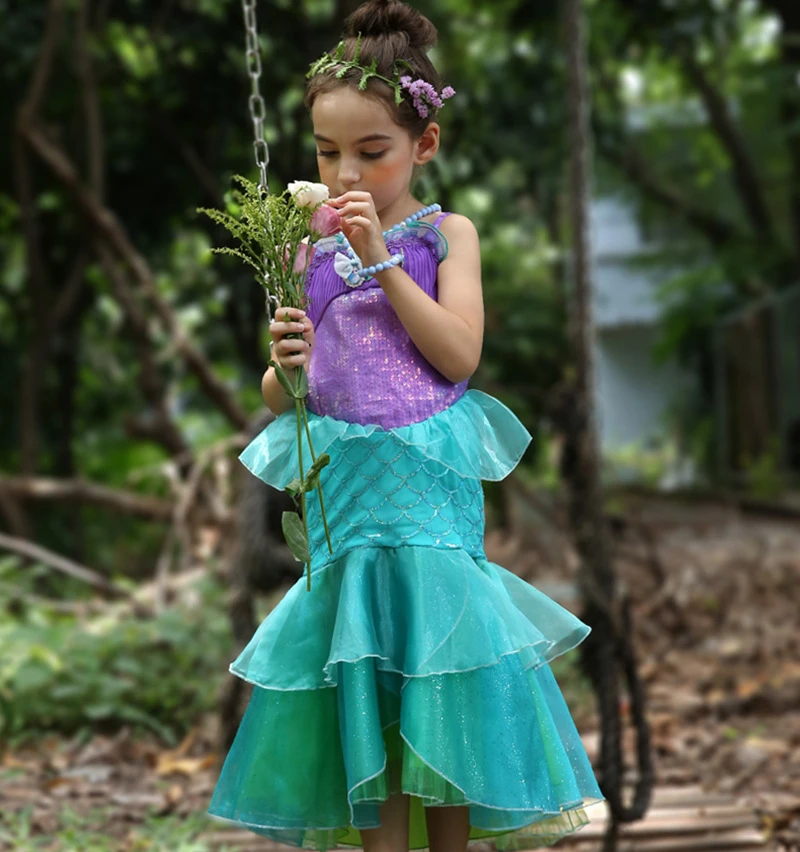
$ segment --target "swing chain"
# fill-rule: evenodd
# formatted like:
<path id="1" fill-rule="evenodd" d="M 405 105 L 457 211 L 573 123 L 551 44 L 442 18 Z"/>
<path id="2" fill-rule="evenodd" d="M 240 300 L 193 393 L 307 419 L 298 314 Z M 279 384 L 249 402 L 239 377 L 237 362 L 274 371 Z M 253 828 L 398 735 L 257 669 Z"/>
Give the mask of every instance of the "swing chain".
<path id="1" fill-rule="evenodd" d="M 264 121 L 266 113 L 264 101 L 260 92 L 260 78 L 262 71 L 256 17 L 256 6 L 257 0 L 242 0 L 246 38 L 246 59 L 247 71 L 251 81 L 251 92 L 248 102 L 249 110 L 253 126 L 255 163 L 259 169 L 260 177 L 259 186 L 263 192 L 268 192 L 267 175 L 267 167 L 269 163 L 269 149 L 264 136 Z"/>

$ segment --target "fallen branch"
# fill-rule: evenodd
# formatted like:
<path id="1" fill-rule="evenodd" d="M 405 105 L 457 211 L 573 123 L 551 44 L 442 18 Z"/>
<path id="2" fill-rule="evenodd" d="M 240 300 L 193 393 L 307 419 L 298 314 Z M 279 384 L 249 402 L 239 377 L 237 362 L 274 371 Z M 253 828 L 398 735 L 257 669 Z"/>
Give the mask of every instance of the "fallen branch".
<path id="1" fill-rule="evenodd" d="M 123 225 L 113 211 L 99 202 L 94 192 L 84 185 L 73 163 L 65 151 L 37 125 L 20 122 L 19 131 L 30 147 L 50 169 L 73 198 L 77 209 L 97 231 L 97 239 L 107 241 L 118 257 L 123 260 L 150 301 L 160 322 L 171 338 L 172 344 L 196 378 L 204 392 L 236 429 L 247 429 L 248 417 L 202 352 L 189 340 L 169 302 L 159 293 L 147 261 L 131 241 Z"/>
<path id="2" fill-rule="evenodd" d="M 62 573 L 87 583 L 97 590 L 111 597 L 124 598 L 129 597 L 129 593 L 92 570 L 54 552 L 28 541 L 16 538 L 0 533 L 0 548 L 16 553 L 48 566 Z"/>
<path id="3" fill-rule="evenodd" d="M 54 501 L 71 500 L 94 505 L 123 514 L 161 522 L 171 522 L 175 512 L 175 504 L 171 501 L 116 489 L 79 479 L 55 479 L 40 477 L 11 477 L 0 474 L 0 503 L 3 496 L 20 497 Z M 208 505 L 196 507 L 198 520 L 205 525 L 227 526 L 232 521 L 230 508 L 221 506 L 215 501 L 208 501 Z M 229 444 L 234 447 L 243 443 L 242 437 L 236 434 Z"/>
<path id="4" fill-rule="evenodd" d="M 96 241 L 95 249 L 112 286 L 115 297 L 126 315 L 133 342 L 137 352 L 139 365 L 139 384 L 143 395 L 153 413 L 150 419 L 148 437 L 163 446 L 171 456 L 182 455 L 190 451 L 184 436 L 170 415 L 168 401 L 168 388 L 157 367 L 157 354 L 149 329 L 148 318 L 137 302 L 125 274 L 118 264 L 111 250 L 101 241 Z"/>
<path id="5" fill-rule="evenodd" d="M 174 512 L 173 502 L 111 488 L 80 479 L 55 479 L 39 477 L 15 477 L 0 475 L 0 491 L 16 497 L 34 498 L 45 500 L 70 500 L 97 505 L 118 512 L 150 519 L 165 521 L 171 520 Z"/>

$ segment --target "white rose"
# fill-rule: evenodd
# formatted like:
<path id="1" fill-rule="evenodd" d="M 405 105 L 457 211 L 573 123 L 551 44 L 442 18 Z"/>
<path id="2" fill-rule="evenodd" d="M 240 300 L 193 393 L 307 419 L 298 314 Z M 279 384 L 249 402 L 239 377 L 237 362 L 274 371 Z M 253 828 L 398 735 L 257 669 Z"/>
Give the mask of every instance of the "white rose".
<path id="1" fill-rule="evenodd" d="M 329 192 L 327 186 L 323 184 L 306 181 L 295 181 L 288 184 L 288 190 L 299 207 L 314 207 L 329 199 Z"/>

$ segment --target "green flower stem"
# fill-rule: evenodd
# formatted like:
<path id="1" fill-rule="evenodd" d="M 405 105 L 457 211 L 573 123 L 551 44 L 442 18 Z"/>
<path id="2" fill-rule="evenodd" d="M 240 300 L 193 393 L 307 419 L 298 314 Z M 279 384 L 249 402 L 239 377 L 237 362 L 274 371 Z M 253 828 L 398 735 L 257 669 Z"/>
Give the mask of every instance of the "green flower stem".
<path id="1" fill-rule="evenodd" d="M 299 474 L 301 483 L 304 482 L 304 474 L 302 444 L 302 409 L 303 403 L 299 398 L 295 398 L 297 428 Z M 308 529 L 306 509 L 306 495 L 304 487 L 300 493 L 301 503 L 301 512 L 304 531 L 307 543 L 308 541 Z M 311 562 L 306 563 L 307 575 L 307 591 L 311 591 Z"/>
<path id="2" fill-rule="evenodd" d="M 306 268 L 301 270 L 296 268 L 301 245 L 311 236 L 311 220 L 318 207 L 300 207 L 288 189 L 279 195 L 264 194 L 260 186 L 241 176 L 235 176 L 236 186 L 222 211 L 205 208 L 199 209 L 229 232 L 237 245 L 212 249 L 216 253 L 233 255 L 251 267 L 260 286 L 264 288 L 267 298 L 266 308 L 268 315 L 272 306 L 304 308 L 306 304 L 305 284 L 310 253 L 306 253 Z M 269 365 L 274 368 L 279 382 L 289 397 L 295 400 L 297 427 L 299 478 L 291 482 L 287 488 L 295 503 L 299 494 L 302 517 L 296 512 L 284 512 L 281 523 L 286 541 L 297 561 L 307 566 L 307 588 L 311 589 L 311 557 L 306 514 L 306 494 L 316 488 L 319 492 L 320 506 L 329 552 L 332 547 L 319 476 L 331 458 L 324 452 L 317 457 L 312 445 L 306 406 L 308 380 L 304 369 L 295 370 L 293 375 L 271 359 Z M 308 473 L 304 470 L 302 441 L 304 428 L 313 461 Z M 302 339 L 302 333 L 293 333 L 290 338 Z"/>
<path id="3" fill-rule="evenodd" d="M 324 503 L 323 494 L 321 483 L 318 483 L 317 489 L 320 505 L 320 509 L 327 542 L 329 550 L 329 553 L 333 553 L 329 530 Z M 303 401 L 302 408 L 303 421 L 308 442 L 312 458 L 312 463 L 316 463 L 316 455 L 313 448 L 305 401 Z"/>

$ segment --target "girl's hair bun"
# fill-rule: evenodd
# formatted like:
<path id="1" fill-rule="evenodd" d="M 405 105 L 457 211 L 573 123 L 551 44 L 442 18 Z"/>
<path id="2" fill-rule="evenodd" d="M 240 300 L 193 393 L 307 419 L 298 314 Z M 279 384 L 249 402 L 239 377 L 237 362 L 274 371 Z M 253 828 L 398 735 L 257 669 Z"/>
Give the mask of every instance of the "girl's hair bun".
<path id="1" fill-rule="evenodd" d="M 360 33 L 364 36 L 382 37 L 389 36 L 395 33 L 403 33 L 406 37 L 410 48 L 426 51 L 437 44 L 437 29 L 424 15 L 400 0 L 367 0 L 346 19 L 344 26 L 344 37 L 355 38 Z"/>
<path id="2" fill-rule="evenodd" d="M 414 139 L 419 139 L 435 115 L 435 109 L 419 110 L 418 95 L 403 98 L 398 75 L 407 76 L 419 84 L 425 84 L 437 92 L 444 91 L 441 77 L 427 52 L 437 43 L 437 29 L 429 19 L 401 0 L 366 0 L 345 20 L 341 43 L 325 57 L 330 61 L 324 70 L 311 76 L 307 84 L 304 104 L 311 111 L 317 98 L 344 86 L 354 88 L 385 104 L 398 125 L 406 129 Z M 376 74 L 366 80 L 366 89 L 361 85 L 374 62 Z M 337 58 L 346 66 L 342 75 L 336 68 Z"/>

